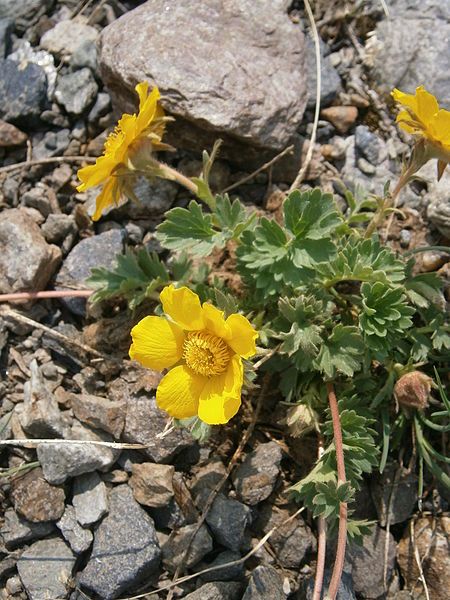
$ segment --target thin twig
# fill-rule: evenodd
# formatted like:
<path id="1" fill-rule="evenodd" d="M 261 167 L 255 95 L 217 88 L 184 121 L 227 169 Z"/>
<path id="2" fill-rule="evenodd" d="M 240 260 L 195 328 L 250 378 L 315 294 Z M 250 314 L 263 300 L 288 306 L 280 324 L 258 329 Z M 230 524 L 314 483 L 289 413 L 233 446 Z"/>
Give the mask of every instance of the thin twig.
<path id="1" fill-rule="evenodd" d="M 422 562 L 420 556 L 417 545 L 415 541 L 414 522 L 412 519 L 410 522 L 410 530 L 411 542 L 413 546 L 414 556 L 419 572 L 419 579 L 422 583 L 426 598 L 426 600 L 430 600 L 430 597 L 428 588 L 424 574 L 422 566 Z"/>
<path id="2" fill-rule="evenodd" d="M 244 448 L 252 434 L 261 408 L 263 399 L 267 391 L 270 380 L 270 375 L 266 374 L 261 388 L 251 422 L 241 439 L 237 448 L 227 466 L 225 474 L 213 489 L 209 495 L 199 520 L 196 525 L 196 527 L 191 536 L 188 544 L 184 552 L 180 563 L 175 572 L 173 581 L 177 579 L 182 572 L 192 544 L 195 537 L 206 519 L 208 513 L 217 495 L 227 480 L 240 457 Z M 174 598 L 172 589 L 167 596 L 167 600 Z"/>
<path id="3" fill-rule="evenodd" d="M 325 519 L 322 515 L 318 520 L 318 544 L 317 561 L 315 578 L 313 596 L 312 600 L 321 600 L 324 576 L 326 552 L 326 540 L 327 528 Z M 319 461 L 324 452 L 323 440 L 322 436 L 319 436 L 318 455 L 318 459 Z"/>
<path id="4" fill-rule="evenodd" d="M 150 444 L 136 444 L 88 440 L 54 439 L 56 438 L 46 439 L 37 438 L 33 439 L 16 439 L 0 440 L 0 446 L 8 445 L 29 448 L 33 448 L 43 444 L 59 445 L 63 444 L 88 445 L 94 444 L 95 445 L 119 449 L 144 449 L 148 448 Z"/>
<path id="5" fill-rule="evenodd" d="M 230 191 L 253 179 L 257 175 L 270 167 L 283 157 L 294 150 L 294 145 L 290 145 L 282 151 L 269 161 L 265 163 L 259 168 L 243 178 L 229 186 L 221 190 L 220 193 L 225 193 Z"/>
<path id="6" fill-rule="evenodd" d="M 0 168 L 0 174 L 5 173 L 26 167 L 27 168 L 44 164 L 60 163 L 69 162 L 94 162 L 98 159 L 96 157 L 84 156 L 64 156 L 60 157 L 51 157 L 22 162 L 9 165 Z"/>
<path id="7" fill-rule="evenodd" d="M 52 298 L 75 297 L 88 297 L 93 294 L 94 290 L 57 290 L 53 291 L 24 292 L 5 294 L 0 294 L 0 302 L 7 302 L 19 300 L 26 300 L 43 299 Z"/>
<path id="8" fill-rule="evenodd" d="M 2 306 L 0 309 L 0 316 L 10 317 L 16 321 L 24 323 L 34 328 L 42 330 L 52 337 L 64 343 L 78 348 L 84 352 L 95 356 L 103 360 L 112 358 L 105 356 L 96 350 L 87 345 L 70 338 L 67 336 L 44 325 L 9 308 Z"/>
<path id="9" fill-rule="evenodd" d="M 312 158 L 314 146 L 316 139 L 320 110 L 321 86 L 321 68 L 320 45 L 320 39 L 309 0 L 304 0 L 305 9 L 308 17 L 315 46 L 316 68 L 316 95 L 315 112 L 312 131 L 306 156 L 303 164 L 289 191 L 292 191 L 299 188 L 308 168 Z"/>
<path id="10" fill-rule="evenodd" d="M 330 583 L 328 594 L 329 600 L 335 600 L 338 591 L 344 565 L 347 536 L 347 504 L 341 501 L 339 511 L 339 519 L 338 538 L 336 552 L 336 556 Z M 338 480 L 338 485 L 342 485 L 346 483 L 346 478 L 343 448 L 343 443 L 338 404 L 333 384 L 327 382 L 327 391 L 330 410 L 332 417 L 334 441 L 335 448 Z"/>
<path id="11" fill-rule="evenodd" d="M 389 9 L 387 5 L 386 0 L 380 0 L 380 2 L 381 4 L 386 17 L 389 18 L 390 16 L 390 14 Z"/>

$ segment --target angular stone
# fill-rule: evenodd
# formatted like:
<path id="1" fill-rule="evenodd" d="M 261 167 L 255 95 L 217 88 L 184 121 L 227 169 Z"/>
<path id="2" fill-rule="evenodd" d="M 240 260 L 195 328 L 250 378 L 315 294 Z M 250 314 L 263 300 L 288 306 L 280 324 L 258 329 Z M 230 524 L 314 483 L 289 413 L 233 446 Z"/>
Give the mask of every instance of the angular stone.
<path id="1" fill-rule="evenodd" d="M 418 498 L 417 493 L 418 487 L 416 474 L 410 471 L 404 470 L 396 464 L 392 464 L 387 466 L 382 474 L 374 473 L 371 482 L 371 495 L 378 515 L 378 519 L 381 526 L 385 527 L 388 521 L 392 525 L 406 521 L 411 515 Z"/>
<path id="2" fill-rule="evenodd" d="M 2 120 L 0 120 L 0 147 L 9 147 L 21 145 L 25 143 L 27 139 L 27 135 L 13 125 Z"/>
<path id="3" fill-rule="evenodd" d="M 63 515 L 59 521 L 56 524 L 65 539 L 75 554 L 79 554 L 87 550 L 91 545 L 93 538 L 92 532 L 88 529 L 84 529 L 77 521 L 74 507 L 70 505 L 67 505 Z"/>
<path id="4" fill-rule="evenodd" d="M 321 117 L 328 121 L 342 134 L 346 133 L 354 124 L 358 116 L 358 109 L 354 106 L 332 106 L 321 110 Z"/>
<path id="5" fill-rule="evenodd" d="M 125 425 L 123 436 L 124 441 L 132 443 L 137 443 L 144 444 L 148 446 L 143 452 L 153 461 L 157 463 L 166 463 L 172 460 L 172 458 L 195 443 L 190 434 L 184 429 L 178 428 L 173 431 L 162 439 L 158 439 L 157 435 L 163 431 L 166 425 L 168 416 L 158 408 L 154 397 L 147 397 L 145 398 L 132 398 L 128 400 Z"/>
<path id="6" fill-rule="evenodd" d="M 63 483 L 67 478 L 97 470 L 107 470 L 118 458 L 120 451 L 109 447 L 91 444 L 69 444 L 70 439 L 86 441 L 112 441 L 110 436 L 101 432 L 95 432 L 75 422 L 71 429 L 70 438 L 63 443 L 58 444 L 41 443 L 37 449 L 38 459 L 41 464 L 45 478 L 51 483 L 56 484 Z"/>
<path id="7" fill-rule="evenodd" d="M 239 550 L 244 540 L 246 526 L 251 522 L 251 509 L 238 501 L 219 494 L 216 498 L 206 517 L 206 521 L 210 528 L 217 542 L 229 549 L 235 551 Z"/>
<path id="8" fill-rule="evenodd" d="M 244 564 L 242 562 L 238 564 L 229 566 L 207 573 L 201 576 L 202 581 L 212 582 L 219 581 L 239 581 L 243 577 L 245 569 Z M 203 566 L 209 568 L 225 565 L 237 561 L 241 559 L 241 555 L 236 552 L 226 550 L 216 556 L 216 557 L 211 563 Z"/>
<path id="9" fill-rule="evenodd" d="M 134 112 L 136 104 L 134 84 L 145 79 L 156 82 L 164 98 L 163 106 L 177 118 L 171 129 L 177 146 L 206 147 L 218 137 L 225 138 L 225 147 L 231 138 L 246 144 L 278 150 L 286 145 L 301 121 L 306 101 L 304 37 L 299 26 L 292 23 L 287 14 L 287 1 L 260 0 L 256 12 L 253 0 L 228 0 L 225 10 L 220 0 L 206 0 L 200 3 L 193 0 L 173 4 L 168 12 L 165 0 L 153 0 L 131 11 L 104 29 L 100 38 L 99 65 L 103 80 L 121 107 Z M 198 44 L 192 45 L 191 33 L 183 25 L 194 20 Z M 220 52 L 216 51 L 220 39 Z M 135 40 L 130 47 L 129 39 Z"/>
<path id="10" fill-rule="evenodd" d="M 278 573 L 273 567 L 262 565 L 255 568 L 252 573 L 249 583 L 241 600 L 286 600 L 286 595 L 283 590 L 283 582 L 280 575 Z"/>
<path id="11" fill-rule="evenodd" d="M 348 572 L 343 571 L 337 594 L 337 598 L 340 600 L 356 600 L 356 597 L 353 588 L 352 576 Z M 315 578 L 313 577 L 308 580 L 305 592 L 305 600 L 313 600 L 313 595 L 315 582 Z M 323 594 L 325 595 L 328 590 L 332 573 L 330 569 L 325 569 L 324 573 L 323 588 Z M 408 592 L 408 599 L 404 600 L 411 600 Z M 401 600 L 397 596 L 395 600 Z"/>
<path id="12" fill-rule="evenodd" d="M 54 213 L 48 215 L 46 222 L 41 227 L 42 232 L 48 243 L 59 243 L 69 236 L 75 236 L 77 230 L 74 215 L 58 214 L 52 214 Z"/>
<path id="13" fill-rule="evenodd" d="M 69 584 L 76 558 L 64 541 L 59 538 L 52 538 L 44 540 L 37 541 L 22 554 L 17 564 L 19 575 L 30 600 L 41 600 L 45 599 L 62 600 L 68 598 L 69 590 Z"/>
<path id="14" fill-rule="evenodd" d="M 31 123 L 38 121 L 47 95 L 47 79 L 44 70 L 39 66 L 30 62 L 24 66 L 10 59 L 0 59 L 0 118 L 19 126 L 29 127 Z"/>
<path id="15" fill-rule="evenodd" d="M 226 583 L 218 581 L 205 584 L 193 592 L 185 596 L 183 600 L 239 600 L 241 596 L 242 585 L 238 582 L 228 582 Z"/>
<path id="16" fill-rule="evenodd" d="M 113 401 L 107 398 L 86 394 L 71 394 L 70 397 L 71 406 L 75 415 L 79 420 L 96 429 L 100 429 L 109 433 L 116 439 L 119 439 L 123 430 L 125 422 L 126 406 L 126 401 L 117 400 Z"/>
<path id="17" fill-rule="evenodd" d="M 40 46 L 58 56 L 66 58 L 72 55 L 83 44 L 87 41 L 92 42 L 96 40 L 98 33 L 95 28 L 74 19 L 65 19 L 60 21 L 51 29 L 45 32 L 40 41 Z"/>
<path id="18" fill-rule="evenodd" d="M 100 478 L 96 471 L 75 477 L 73 488 L 73 505 L 75 509 L 77 521 L 84 527 L 92 525 L 98 522 L 108 511 L 108 501 L 106 485 Z"/>
<path id="19" fill-rule="evenodd" d="M 44 438 L 63 437 L 65 428 L 61 412 L 57 401 L 53 394 L 46 384 L 41 372 L 35 359 L 33 359 L 29 367 L 31 374 L 30 380 L 24 384 L 24 401 L 22 409 L 19 415 L 19 420 L 24 431 L 31 436 L 38 438 Z"/>
<path id="20" fill-rule="evenodd" d="M 15 0 L 0 0 L 0 17 L 9 17 L 15 21 L 16 28 L 20 31 L 22 31 L 32 23 L 36 22 L 52 5 L 52 0 L 20 0 L 20 3 Z"/>
<path id="21" fill-rule="evenodd" d="M 14 509 L 7 509 L 4 514 L 4 522 L 0 530 L 0 536 L 8 550 L 13 550 L 31 541 L 46 537 L 52 533 L 55 529 L 54 523 L 46 522 L 34 523 L 25 519 L 17 514 Z"/>
<path id="22" fill-rule="evenodd" d="M 174 493 L 172 480 L 175 470 L 173 466 L 150 463 L 143 463 L 141 464 L 134 464 L 132 470 L 132 475 L 129 484 L 133 491 L 135 499 L 141 504 L 151 507 L 158 508 L 165 507 L 173 497 Z"/>
<path id="23" fill-rule="evenodd" d="M 387 557 L 385 556 L 386 548 L 386 531 L 377 526 L 373 530 L 371 534 L 365 537 L 363 546 L 352 545 L 349 552 L 352 569 L 351 571 L 355 593 L 369 600 L 379 598 L 385 586 L 385 567 L 386 569 L 386 581 L 388 586 L 392 577 L 395 565 L 396 551 L 396 543 L 394 537 L 389 533 Z"/>
<path id="24" fill-rule="evenodd" d="M 13 480 L 11 487 L 11 495 L 16 511 L 21 514 L 24 518 L 34 523 L 59 520 L 64 511 L 64 506 L 65 494 L 62 488 L 51 485 L 44 479 L 42 469 L 36 467 L 24 475 Z"/>
<path id="25" fill-rule="evenodd" d="M 14 24 L 13 20 L 7 17 L 3 18 L 0 17 L 0 59 L 5 58 L 10 49 L 11 41 L 11 34 L 14 28 Z"/>
<path id="26" fill-rule="evenodd" d="M 97 594 L 104 600 L 111 600 L 143 579 L 147 578 L 157 571 L 161 553 L 152 520 L 134 499 L 130 488 L 126 485 L 121 485 L 112 490 L 109 497 L 110 505 L 110 513 L 102 522 L 96 531 L 92 553 L 87 565 L 80 575 L 80 584 L 82 588 Z"/>
<path id="27" fill-rule="evenodd" d="M 57 268 L 61 258 L 61 250 L 55 246 L 48 245 L 41 233 L 38 226 L 24 209 L 9 209 L 0 214 L 0 293 L 8 293 L 31 290 L 36 291 L 44 289 Z"/>
<path id="28" fill-rule="evenodd" d="M 242 464 L 236 469 L 232 478 L 234 486 L 240 498 L 243 502 L 252 506 L 266 499 L 272 492 L 275 486 L 277 478 L 280 472 L 280 464 L 282 457 L 282 452 L 280 446 L 275 442 L 260 444 L 254 451 L 248 454 Z"/>
<path id="29" fill-rule="evenodd" d="M 192 524 L 180 528 L 172 533 L 162 547 L 163 565 L 173 573 L 181 563 L 192 536 L 197 528 L 197 524 Z M 186 568 L 190 568 L 196 564 L 207 554 L 213 549 L 213 542 L 206 526 L 202 525 L 196 534 L 194 539 L 190 547 L 185 564 Z"/>
<path id="30" fill-rule="evenodd" d="M 357 153 L 361 155 L 369 161 L 373 165 L 377 165 L 387 158 L 387 151 L 385 142 L 377 134 L 373 132 L 365 125 L 358 125 L 355 129 L 355 146 Z"/>
<path id="31" fill-rule="evenodd" d="M 447 59 L 450 52 L 450 3 L 439 0 L 395 0 L 389 6 L 389 17 L 379 21 L 375 30 L 375 35 L 370 37 L 366 45 L 367 63 L 373 64 L 372 74 L 380 90 L 388 94 L 393 88 L 398 87 L 404 92 L 413 93 L 417 86 L 424 82 L 428 91 L 434 94 L 447 109 L 450 105 L 450 76 Z M 420 39 L 420 52 L 417 46 L 417 39 Z"/>
<path id="32" fill-rule="evenodd" d="M 74 246 L 64 261 L 63 265 L 58 274 L 55 283 L 57 287 L 64 290 L 66 285 L 70 288 L 78 285 L 91 275 L 91 269 L 95 267 L 104 267 L 110 269 L 116 264 L 116 255 L 122 253 L 124 248 L 124 243 L 126 235 L 125 230 L 111 230 L 101 234 L 88 238 L 82 240 Z M 70 311 L 82 317 L 85 313 L 86 300 L 82 298 L 61 299 Z"/>
<path id="33" fill-rule="evenodd" d="M 303 519 L 299 516 L 282 525 L 282 523 L 288 519 L 294 511 L 277 509 L 269 504 L 261 509 L 258 516 L 258 526 L 265 535 L 273 528 L 277 527 L 270 539 L 270 543 L 276 554 L 278 563 L 284 568 L 298 570 L 300 566 L 305 560 L 308 554 L 313 554 L 316 550 L 316 540 L 309 527 L 304 523 Z"/>
<path id="34" fill-rule="evenodd" d="M 423 573 L 431 599 L 442 600 L 448 600 L 450 596 L 448 584 L 450 580 L 450 555 L 448 549 L 450 534 L 450 518 L 446 516 L 434 517 L 422 517 L 414 521 L 414 540 L 412 542 L 410 528 L 406 528 L 404 535 L 398 545 L 398 560 L 402 575 L 406 582 L 406 586 L 410 589 L 414 586 L 421 575 L 418 568 L 414 552 L 417 551 L 422 560 Z"/>
<path id="35" fill-rule="evenodd" d="M 89 68 L 84 68 L 79 70 L 69 73 L 58 78 L 57 84 L 55 92 L 55 97 L 58 103 L 64 107 L 67 112 L 73 115 L 80 115 L 89 108 L 94 102 L 97 94 L 98 88 L 97 84 Z"/>
<path id="36" fill-rule="evenodd" d="M 326 107 L 333 101 L 342 89 L 342 85 L 340 77 L 327 54 L 328 46 L 320 39 L 321 63 L 321 84 L 320 103 L 321 107 Z M 316 101 L 316 95 L 317 73 L 315 51 L 315 45 L 310 33 L 306 38 L 306 71 L 307 75 L 306 79 L 308 88 L 308 95 L 307 108 L 314 109 Z"/>

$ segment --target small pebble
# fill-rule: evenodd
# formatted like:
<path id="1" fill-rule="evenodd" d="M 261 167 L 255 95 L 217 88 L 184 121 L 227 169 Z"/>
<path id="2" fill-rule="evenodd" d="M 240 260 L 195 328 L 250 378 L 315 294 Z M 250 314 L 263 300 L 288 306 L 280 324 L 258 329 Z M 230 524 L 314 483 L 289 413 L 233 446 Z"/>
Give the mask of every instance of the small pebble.
<path id="1" fill-rule="evenodd" d="M 408 248 L 410 244 L 412 237 L 411 231 L 406 229 L 402 229 L 399 234 L 400 238 L 400 246 L 403 248 Z"/>

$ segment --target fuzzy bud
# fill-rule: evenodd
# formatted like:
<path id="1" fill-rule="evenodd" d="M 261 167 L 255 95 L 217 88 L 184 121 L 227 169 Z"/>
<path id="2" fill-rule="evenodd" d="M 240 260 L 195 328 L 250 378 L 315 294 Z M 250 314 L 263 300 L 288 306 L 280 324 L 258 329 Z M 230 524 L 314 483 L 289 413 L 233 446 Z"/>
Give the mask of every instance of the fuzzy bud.
<path id="1" fill-rule="evenodd" d="M 398 404 L 404 407 L 413 408 L 423 410 L 428 406 L 433 380 L 425 374 L 419 371 L 413 371 L 402 376 L 396 383 L 394 387 L 394 396 Z"/>

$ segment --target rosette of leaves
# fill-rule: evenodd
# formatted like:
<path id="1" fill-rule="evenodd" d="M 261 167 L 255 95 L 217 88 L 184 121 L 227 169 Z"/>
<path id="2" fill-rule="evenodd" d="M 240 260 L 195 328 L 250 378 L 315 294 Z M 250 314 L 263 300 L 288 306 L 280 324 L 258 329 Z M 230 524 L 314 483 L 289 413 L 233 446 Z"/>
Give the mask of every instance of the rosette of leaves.
<path id="1" fill-rule="evenodd" d="M 392 345 L 399 336 L 404 335 L 405 331 L 411 328 L 413 324 L 411 316 L 415 313 L 415 309 L 409 305 L 403 287 L 397 287 L 393 288 L 382 282 L 378 281 L 374 283 L 365 282 L 361 286 L 362 309 L 359 318 L 359 323 L 366 340 L 371 347 L 386 354 Z"/>

